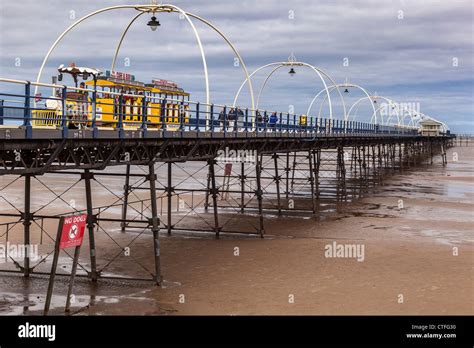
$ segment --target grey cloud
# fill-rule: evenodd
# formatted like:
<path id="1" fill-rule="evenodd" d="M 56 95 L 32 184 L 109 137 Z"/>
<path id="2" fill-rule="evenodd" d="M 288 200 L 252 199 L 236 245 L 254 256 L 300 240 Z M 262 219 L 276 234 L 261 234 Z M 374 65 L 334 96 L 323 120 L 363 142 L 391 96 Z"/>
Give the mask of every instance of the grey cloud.
<path id="1" fill-rule="evenodd" d="M 342 82 L 345 78 L 396 99 L 423 100 L 422 106 L 427 112 L 455 126 L 460 125 L 473 131 L 472 116 L 473 37 L 471 0 L 425 1 L 421 0 L 381 2 L 373 0 L 357 1 L 342 0 L 328 1 L 291 0 L 282 2 L 274 0 L 216 1 L 209 0 L 193 1 L 173 1 L 173 3 L 210 20 L 234 42 L 251 70 L 269 62 L 285 60 L 292 50 L 298 58 L 325 69 L 336 80 Z M 0 72 L 2 76 L 33 79 L 49 46 L 61 31 L 73 22 L 69 17 L 70 11 L 75 11 L 76 18 L 102 7 L 128 3 L 124 1 L 61 1 L 57 0 L 12 2 L 0 0 L 0 26 L 2 33 L 0 44 Z M 191 31 L 185 22 L 174 16 L 159 14 L 162 25 L 154 34 L 145 25 L 149 15 L 143 15 L 132 28 L 124 43 L 120 56 L 120 69 L 135 73 L 141 80 L 149 80 L 153 75 L 174 79 L 191 91 L 195 98 L 203 99 L 202 66 L 199 53 Z M 58 64 L 74 61 L 104 69 L 108 68 L 120 33 L 134 15 L 134 10 L 120 10 L 110 16 L 105 15 L 89 20 L 71 34 L 55 51 L 45 74 L 45 79 L 54 72 Z M 230 102 L 243 77 L 242 72 L 233 66 L 234 55 L 219 37 L 200 23 L 195 24 L 201 34 L 209 64 L 213 97 L 217 103 Z M 265 107 L 287 109 L 292 102 L 298 112 L 304 112 L 309 100 L 322 86 L 312 74 L 299 69 L 293 79 L 282 73 L 272 79 L 262 101 Z M 22 57 L 22 68 L 13 67 L 15 57 Z M 123 67 L 123 57 L 130 57 L 132 67 Z M 343 57 L 349 57 L 350 67 L 342 67 Z M 459 60 L 459 67 L 451 66 L 454 56 Z M 243 91 L 241 103 L 248 102 L 248 95 Z M 294 11 L 295 20 L 288 19 L 289 11 Z M 404 19 L 397 19 L 399 9 L 403 11 Z"/>

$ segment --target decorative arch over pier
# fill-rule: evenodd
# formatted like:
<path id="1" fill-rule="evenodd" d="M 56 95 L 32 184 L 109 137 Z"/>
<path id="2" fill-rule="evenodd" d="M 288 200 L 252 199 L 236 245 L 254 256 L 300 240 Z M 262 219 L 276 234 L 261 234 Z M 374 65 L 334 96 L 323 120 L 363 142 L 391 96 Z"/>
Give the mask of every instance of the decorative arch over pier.
<path id="1" fill-rule="evenodd" d="M 84 16 L 78 20 L 61 33 L 51 46 L 48 51 L 42 63 L 37 76 L 36 82 L 40 83 L 43 71 L 53 51 L 65 36 L 73 29 L 87 19 L 101 13 L 121 9 L 134 9 L 141 12 L 134 16 L 123 32 L 118 43 L 112 62 L 112 68 L 114 68 L 118 53 L 125 37 L 132 24 L 143 14 L 168 13 L 177 13 L 183 16 L 189 24 L 192 29 L 200 51 L 204 72 L 206 96 L 206 104 L 211 104 L 210 90 L 209 85 L 208 67 L 204 50 L 199 34 L 191 19 L 191 17 L 203 23 L 219 34 L 230 47 L 240 61 L 245 77 L 245 81 L 248 82 L 250 95 L 251 99 L 252 109 L 255 109 L 254 100 L 253 89 L 249 74 L 244 61 L 238 51 L 229 39 L 214 25 L 205 19 L 192 13 L 185 11 L 179 7 L 169 4 L 160 4 L 158 5 L 153 4 L 149 5 L 120 5 L 103 8 L 90 13 Z M 36 95 L 39 86 L 35 86 L 35 93 Z"/>
<path id="2" fill-rule="evenodd" d="M 280 69 L 284 67 L 290 67 L 291 69 L 298 66 L 307 68 L 314 72 L 318 76 L 324 87 L 323 91 L 325 91 L 328 100 L 329 112 L 329 117 L 332 121 L 333 117 L 333 107 L 332 103 L 329 89 L 327 84 L 323 76 L 325 77 L 335 85 L 337 85 L 335 81 L 323 70 L 308 63 L 304 62 L 297 61 L 294 55 L 292 53 L 287 61 L 277 62 L 270 63 L 259 67 L 250 74 L 248 79 L 244 80 L 240 86 L 234 98 L 233 106 L 236 106 L 238 98 L 242 90 L 246 83 L 251 81 L 252 77 L 262 70 L 271 67 L 273 67 L 269 74 L 266 75 L 264 82 L 261 87 L 257 96 L 256 108 L 258 109 L 259 105 L 260 98 L 265 88 L 268 81 L 275 72 Z M 343 96 L 338 88 L 338 92 L 342 102 L 345 115 L 345 106 Z"/>

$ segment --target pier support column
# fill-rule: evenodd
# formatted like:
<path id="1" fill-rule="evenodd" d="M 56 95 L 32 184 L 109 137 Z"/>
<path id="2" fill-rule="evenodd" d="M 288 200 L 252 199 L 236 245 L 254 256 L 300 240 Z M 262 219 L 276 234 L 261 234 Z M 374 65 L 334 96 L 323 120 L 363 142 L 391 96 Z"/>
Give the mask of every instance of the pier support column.
<path id="1" fill-rule="evenodd" d="M 409 145 L 408 143 L 404 143 L 403 150 L 403 159 L 404 167 L 410 168 L 409 155 Z"/>
<path id="2" fill-rule="evenodd" d="M 285 196 L 288 201 L 289 198 L 289 182 L 290 164 L 290 152 L 287 152 L 286 154 L 286 158 L 285 177 Z"/>
<path id="3" fill-rule="evenodd" d="M 31 175 L 27 174 L 23 176 L 25 180 L 24 191 L 24 211 L 22 215 L 23 220 L 24 232 L 24 239 L 25 251 L 23 267 L 23 271 L 24 277 L 29 277 L 31 269 L 30 268 L 30 259 L 29 255 L 30 251 L 30 231 L 31 221 L 33 217 L 31 213 Z"/>
<path id="4" fill-rule="evenodd" d="M 311 190 L 311 191 L 312 213 L 315 214 L 316 213 L 315 194 L 315 182 L 313 164 L 313 153 L 312 155 L 313 150 L 309 150 L 308 152 L 309 172 L 310 176 L 309 179 Z"/>
<path id="5" fill-rule="evenodd" d="M 245 183 L 246 179 L 245 170 L 245 162 L 242 162 L 241 165 L 240 183 L 241 191 L 241 198 L 240 209 L 241 213 L 244 213 L 245 203 Z"/>
<path id="6" fill-rule="evenodd" d="M 350 169 L 351 174 L 352 173 L 354 168 L 355 158 L 355 150 L 353 146 L 351 149 Z"/>
<path id="7" fill-rule="evenodd" d="M 313 152 L 313 158 L 314 168 L 315 174 L 314 172 L 315 184 L 315 189 L 317 204 L 316 209 L 317 207 L 317 211 L 319 214 L 320 200 L 320 179 L 319 181 L 320 175 L 321 154 L 321 149 L 319 148 L 314 151 Z"/>
<path id="8" fill-rule="evenodd" d="M 295 173 L 297 162 L 297 153 L 295 150 L 293 157 L 292 167 L 291 172 L 292 170 L 291 181 L 291 186 L 290 188 L 291 192 L 294 192 L 294 181 Z"/>
<path id="9" fill-rule="evenodd" d="M 337 201 L 347 201 L 346 186 L 346 173 L 344 155 L 344 149 L 341 145 L 337 149 L 337 179 L 338 183 L 337 194 Z"/>
<path id="10" fill-rule="evenodd" d="M 383 185 L 384 174 L 383 167 L 383 155 L 381 147 L 381 144 L 378 144 L 377 147 L 377 152 L 378 166 L 377 170 L 378 172 L 379 184 Z"/>
<path id="11" fill-rule="evenodd" d="M 259 231 L 261 238 L 263 238 L 265 233 L 264 229 L 263 218 L 263 193 L 261 185 L 261 181 L 262 161 L 262 156 L 258 155 L 256 159 L 255 169 L 256 171 L 256 192 L 255 192 L 257 199 L 258 206 L 259 222 Z"/>
<path id="12" fill-rule="evenodd" d="M 215 171 L 215 165 L 216 161 L 214 158 L 208 160 L 209 171 L 211 188 L 210 187 L 209 194 L 211 195 L 213 204 L 214 225 L 214 229 L 216 236 L 216 238 L 219 238 L 220 230 L 218 215 L 218 207 L 217 202 L 218 190 L 216 186 Z"/>
<path id="13" fill-rule="evenodd" d="M 351 180 L 352 181 L 351 186 L 351 191 L 352 199 L 355 199 L 356 195 L 357 186 L 359 181 L 357 169 L 358 165 L 357 158 L 357 147 L 353 146 L 355 147 L 352 147 L 351 157 L 351 161 L 350 170 L 352 175 Z"/>
<path id="14" fill-rule="evenodd" d="M 125 181 L 124 188 L 123 186 L 124 191 L 122 211 L 122 217 L 121 228 L 121 232 L 125 232 L 125 230 L 127 223 L 124 221 L 127 219 L 128 201 L 130 190 L 130 164 L 126 165 Z"/>
<path id="15" fill-rule="evenodd" d="M 374 187 L 376 183 L 375 184 L 376 174 L 377 176 L 376 160 L 375 145 L 372 144 L 370 148 L 371 148 L 372 167 L 373 176 L 374 180 Z"/>
<path id="16" fill-rule="evenodd" d="M 444 142 L 445 141 L 442 141 L 441 146 L 441 150 L 442 164 L 444 168 L 447 164 L 447 159 L 446 146 Z"/>
<path id="17" fill-rule="evenodd" d="M 395 144 L 391 143 L 390 145 L 389 143 L 389 147 L 390 165 L 392 175 L 395 169 Z"/>
<path id="18" fill-rule="evenodd" d="M 205 212 L 208 212 L 209 203 L 209 199 L 211 182 L 211 176 L 209 162 L 208 160 L 208 170 L 206 186 L 206 191 L 205 195 L 204 208 Z"/>
<path id="19" fill-rule="evenodd" d="M 168 162 L 167 165 L 167 185 L 166 189 L 167 197 L 167 231 L 168 235 L 171 235 L 172 227 L 173 229 L 172 222 L 172 194 L 174 190 L 172 186 L 172 162 Z"/>
<path id="20" fill-rule="evenodd" d="M 89 238 L 90 258 L 91 265 L 90 278 L 93 282 L 97 281 L 98 276 L 96 264 L 95 236 L 94 234 L 95 224 L 97 220 L 95 215 L 93 213 L 92 198 L 91 183 L 91 179 L 93 179 L 93 175 L 88 169 L 84 169 L 83 177 L 85 184 L 86 197 L 87 217 L 87 225 Z"/>
<path id="21" fill-rule="evenodd" d="M 364 144 L 362 147 L 362 162 L 364 186 L 364 191 L 367 192 L 368 190 L 369 185 L 368 180 L 369 179 L 368 172 L 367 156 L 366 151 L 366 147 Z"/>
<path id="22" fill-rule="evenodd" d="M 403 172 L 403 165 L 402 148 L 403 144 L 401 143 L 402 142 L 398 143 L 398 157 L 399 167 L 399 171 L 400 173 Z"/>
<path id="23" fill-rule="evenodd" d="M 357 156 L 358 168 L 358 172 L 359 178 L 358 176 L 359 184 L 359 195 L 360 197 L 363 191 L 364 181 L 363 175 L 364 175 L 362 163 L 361 149 L 360 146 L 357 146 Z"/>
<path id="24" fill-rule="evenodd" d="M 415 142 L 414 141 L 412 150 L 413 152 L 413 162 L 415 163 L 413 163 L 416 168 L 417 164 L 417 142 Z"/>
<path id="25" fill-rule="evenodd" d="M 159 222 L 157 205 L 156 188 L 156 179 L 157 179 L 154 166 L 155 162 L 149 162 L 149 174 L 148 176 L 150 192 L 151 207 L 151 211 L 152 215 L 150 221 L 153 237 L 154 249 L 155 271 L 155 283 L 160 286 L 162 279 L 161 272 L 160 259 L 160 255 L 159 226 Z"/>
<path id="26" fill-rule="evenodd" d="M 278 154 L 274 153 L 272 156 L 272 157 L 274 161 L 274 178 L 273 178 L 275 182 L 277 195 L 278 215 L 281 215 L 281 206 L 280 187 L 280 181 L 281 179 L 279 175 L 278 166 L 278 158 L 279 158 Z"/>

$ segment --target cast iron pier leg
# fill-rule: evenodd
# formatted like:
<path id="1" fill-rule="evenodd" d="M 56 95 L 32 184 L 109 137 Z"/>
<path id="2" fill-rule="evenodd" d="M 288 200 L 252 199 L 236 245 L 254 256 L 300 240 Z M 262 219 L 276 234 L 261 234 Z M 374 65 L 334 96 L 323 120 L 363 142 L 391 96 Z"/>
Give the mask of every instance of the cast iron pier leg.
<path id="1" fill-rule="evenodd" d="M 167 187 L 166 189 L 167 193 L 167 231 L 168 235 L 171 235 L 172 225 L 172 194 L 173 190 L 172 183 L 172 162 L 168 162 L 168 170 Z"/>
<path id="2" fill-rule="evenodd" d="M 313 161 L 313 157 L 312 150 L 309 150 L 308 153 L 309 169 L 310 175 L 309 179 L 311 190 L 312 213 L 314 214 L 316 213 L 315 194 L 315 183 Z"/>
<path id="3" fill-rule="evenodd" d="M 90 257 L 91 267 L 90 277 L 93 282 L 96 282 L 98 277 L 96 265 L 96 258 L 95 241 L 94 230 L 95 226 L 96 218 L 93 214 L 92 198 L 91 185 L 91 179 L 93 178 L 93 174 L 90 173 L 89 169 L 85 169 L 83 176 L 85 183 L 86 196 L 87 216 L 87 225 L 89 236 Z"/>
<path id="4" fill-rule="evenodd" d="M 25 180 L 25 185 L 24 192 L 25 196 L 24 207 L 23 219 L 24 231 L 24 243 L 26 251 L 24 257 L 24 263 L 23 267 L 24 277 L 29 277 L 30 273 L 30 260 L 29 256 L 30 250 L 30 228 L 32 216 L 31 211 L 31 175 L 27 174 L 24 176 Z"/>
<path id="5" fill-rule="evenodd" d="M 159 227 L 159 222 L 157 206 L 156 187 L 156 176 L 154 167 L 155 163 L 153 161 L 149 163 L 149 174 L 148 176 L 150 192 L 151 207 L 151 211 L 152 215 L 150 220 L 153 237 L 154 250 L 155 268 L 155 284 L 160 285 L 162 278 L 161 278 L 160 255 Z"/>
<path id="6" fill-rule="evenodd" d="M 279 157 L 275 152 L 272 157 L 273 157 L 274 161 L 274 179 L 276 186 L 277 195 L 278 215 L 281 215 L 281 206 L 280 187 L 280 178 L 278 170 L 278 159 Z"/>
<path id="7" fill-rule="evenodd" d="M 216 238 L 219 238 L 220 229 L 219 225 L 218 216 L 218 210 L 217 201 L 218 191 L 216 187 L 215 172 L 214 164 L 216 163 L 215 159 L 212 159 L 208 160 L 211 188 L 209 192 L 211 194 L 213 202 L 214 225 L 214 229 L 216 234 Z"/>
<path id="8" fill-rule="evenodd" d="M 130 186 L 130 164 L 126 164 L 126 172 L 124 188 L 124 197 L 122 209 L 122 216 L 121 231 L 124 232 L 127 224 L 125 221 L 127 217 L 128 202 Z"/>
<path id="9" fill-rule="evenodd" d="M 264 235 L 263 215 L 262 196 L 263 194 L 261 186 L 261 169 L 262 159 L 261 155 L 257 156 L 256 163 L 256 193 L 258 205 L 259 219 L 259 232 L 261 236 L 262 239 Z"/>
<path id="10" fill-rule="evenodd" d="M 319 213 L 320 209 L 320 181 L 319 177 L 320 173 L 321 155 L 321 150 L 319 147 L 317 150 L 313 152 L 313 159 L 315 174 L 314 172 L 315 184 L 315 189 L 317 204 L 316 208 L 318 213 Z"/>
<path id="11" fill-rule="evenodd" d="M 206 190 L 204 206 L 205 212 L 209 211 L 208 210 L 209 204 L 209 197 L 211 182 L 211 178 L 209 162 L 208 160 L 208 172 L 207 177 Z"/>
<path id="12" fill-rule="evenodd" d="M 244 213 L 245 203 L 245 182 L 246 178 L 245 173 L 245 162 L 242 161 L 241 166 L 241 173 L 240 177 L 241 185 L 241 202 L 240 207 L 241 213 Z"/>
<path id="13" fill-rule="evenodd" d="M 289 195 L 289 181 L 290 163 L 290 154 L 288 151 L 286 154 L 286 160 L 285 175 L 285 179 L 286 183 L 285 184 L 286 188 L 285 189 L 286 198 L 288 201 Z"/>

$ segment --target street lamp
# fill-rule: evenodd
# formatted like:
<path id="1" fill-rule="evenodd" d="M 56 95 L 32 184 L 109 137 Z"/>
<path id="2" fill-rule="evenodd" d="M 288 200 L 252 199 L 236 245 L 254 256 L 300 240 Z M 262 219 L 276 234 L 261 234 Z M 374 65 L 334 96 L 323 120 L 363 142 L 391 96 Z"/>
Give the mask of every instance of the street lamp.
<path id="1" fill-rule="evenodd" d="M 294 69 L 295 68 L 291 68 L 289 72 L 290 76 L 295 76 L 293 75 L 297 73 L 295 71 Z"/>
<path id="2" fill-rule="evenodd" d="M 156 31 L 157 27 L 161 25 L 160 24 L 159 21 L 157 21 L 155 16 L 152 16 L 150 21 L 146 24 L 151 28 L 152 31 Z"/>

